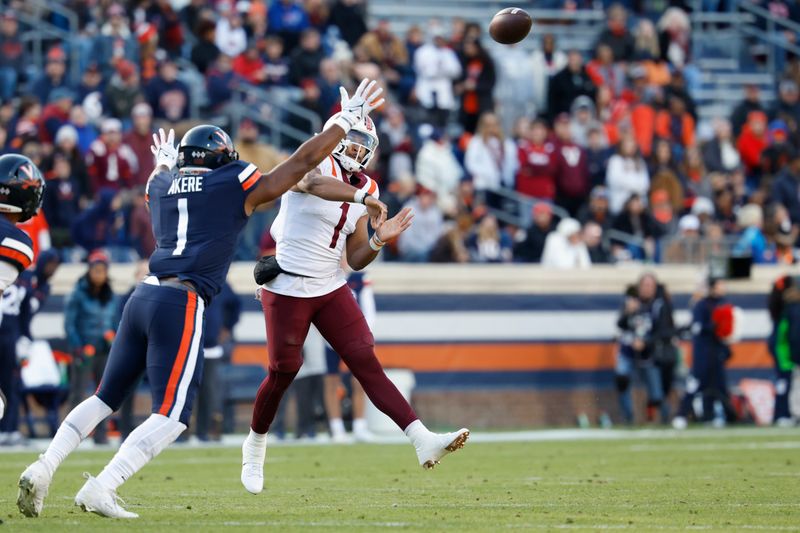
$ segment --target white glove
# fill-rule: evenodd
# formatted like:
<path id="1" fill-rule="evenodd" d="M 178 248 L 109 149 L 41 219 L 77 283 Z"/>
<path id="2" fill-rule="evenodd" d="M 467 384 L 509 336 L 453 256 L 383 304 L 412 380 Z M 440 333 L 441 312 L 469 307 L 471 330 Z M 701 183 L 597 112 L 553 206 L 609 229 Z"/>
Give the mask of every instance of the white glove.
<path id="1" fill-rule="evenodd" d="M 16 353 L 17 361 L 21 362 L 28 359 L 32 342 L 30 338 L 21 335 L 16 344 Z"/>
<path id="2" fill-rule="evenodd" d="M 377 83 L 375 80 L 371 80 L 364 78 L 359 85 L 351 98 L 344 87 L 340 86 L 341 104 L 341 111 L 334 123 L 339 126 L 347 133 L 355 124 L 361 122 L 372 111 L 383 104 L 385 100 L 379 97 L 383 91 L 382 87 L 374 90 Z"/>
<path id="3" fill-rule="evenodd" d="M 167 136 L 163 128 L 159 128 L 158 134 L 153 133 L 153 144 L 151 147 L 151 151 L 155 157 L 155 162 L 156 166 L 164 166 L 171 170 L 176 164 L 178 156 L 178 151 L 174 144 L 174 140 L 175 134 L 173 129 L 170 129 Z"/>

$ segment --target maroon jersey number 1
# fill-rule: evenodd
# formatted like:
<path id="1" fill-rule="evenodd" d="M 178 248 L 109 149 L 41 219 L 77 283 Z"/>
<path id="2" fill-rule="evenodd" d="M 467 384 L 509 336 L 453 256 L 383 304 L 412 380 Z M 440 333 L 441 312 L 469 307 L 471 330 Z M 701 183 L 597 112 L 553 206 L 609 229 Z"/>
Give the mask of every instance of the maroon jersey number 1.
<path id="1" fill-rule="evenodd" d="M 331 242 L 329 246 L 331 248 L 335 248 L 338 241 L 341 230 L 346 222 L 350 204 L 348 203 L 342 203 L 340 206 L 342 213 L 340 218 L 336 226 L 335 226 Z"/>

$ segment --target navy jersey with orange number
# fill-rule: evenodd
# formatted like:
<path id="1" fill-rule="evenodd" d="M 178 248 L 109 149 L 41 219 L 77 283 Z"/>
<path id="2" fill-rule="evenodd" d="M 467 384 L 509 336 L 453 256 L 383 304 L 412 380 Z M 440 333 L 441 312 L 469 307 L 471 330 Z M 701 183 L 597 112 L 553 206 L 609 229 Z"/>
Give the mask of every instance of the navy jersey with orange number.
<path id="1" fill-rule="evenodd" d="M 149 260 L 150 273 L 160 278 L 174 276 L 193 283 L 207 304 L 221 289 L 233 258 L 238 237 L 248 218 L 245 212 L 245 200 L 262 175 L 255 165 L 240 161 L 235 161 L 213 170 L 185 167 L 176 171 L 155 173 L 148 182 L 147 195 L 157 248 Z"/>
<path id="2" fill-rule="evenodd" d="M 29 236 L 6 218 L 0 215 L 0 260 L 9 264 L 15 268 L 20 273 L 27 269 L 33 261 L 32 239 Z"/>

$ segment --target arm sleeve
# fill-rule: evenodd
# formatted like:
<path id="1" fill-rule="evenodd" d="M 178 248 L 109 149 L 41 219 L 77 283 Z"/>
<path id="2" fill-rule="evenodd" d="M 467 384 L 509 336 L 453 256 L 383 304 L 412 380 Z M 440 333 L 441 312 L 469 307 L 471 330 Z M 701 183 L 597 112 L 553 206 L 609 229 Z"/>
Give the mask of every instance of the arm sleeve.
<path id="1" fill-rule="evenodd" d="M 32 246 L 32 241 L 28 235 L 17 229 L 17 232 L 0 240 L 0 263 L 10 265 L 15 272 L 13 279 L 10 282 L 3 286 L 3 290 L 8 286 L 13 283 L 19 273 L 23 272 L 32 264 L 34 256 Z"/>

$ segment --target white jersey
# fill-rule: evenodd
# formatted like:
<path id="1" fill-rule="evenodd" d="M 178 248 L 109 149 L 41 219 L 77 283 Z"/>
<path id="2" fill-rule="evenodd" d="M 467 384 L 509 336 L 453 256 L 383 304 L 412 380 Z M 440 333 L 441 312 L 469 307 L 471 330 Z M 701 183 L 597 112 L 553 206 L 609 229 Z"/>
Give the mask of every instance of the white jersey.
<path id="1" fill-rule="evenodd" d="M 279 213 L 272 226 L 271 233 L 277 244 L 276 258 L 281 269 L 301 276 L 281 274 L 264 286 L 267 290 L 279 294 L 297 297 L 315 297 L 328 294 L 346 284 L 346 275 L 340 265 L 347 237 L 354 232 L 359 219 L 367 214 L 366 205 L 328 201 L 306 193 L 289 191 L 282 196 Z M 334 158 L 330 155 L 316 169 L 323 175 L 335 179 L 347 181 L 347 176 Z M 360 181 L 355 186 L 377 198 L 378 188 L 375 181 L 363 174 L 358 174 Z"/>

